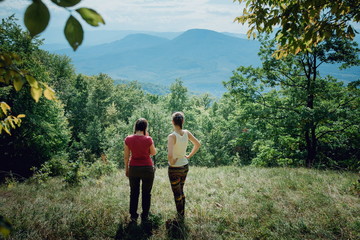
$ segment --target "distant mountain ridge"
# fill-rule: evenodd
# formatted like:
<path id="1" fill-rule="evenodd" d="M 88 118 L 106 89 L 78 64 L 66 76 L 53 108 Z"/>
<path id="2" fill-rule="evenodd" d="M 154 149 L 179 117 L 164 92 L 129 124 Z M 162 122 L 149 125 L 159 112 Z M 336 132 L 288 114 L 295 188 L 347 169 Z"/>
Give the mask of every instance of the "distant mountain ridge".
<path id="1" fill-rule="evenodd" d="M 69 48 L 61 50 L 57 50 L 56 52 L 61 54 L 65 54 L 69 56 L 74 60 L 78 61 L 81 60 L 85 60 L 95 58 L 97 58 L 101 56 L 112 55 L 115 53 L 119 53 L 134 50 L 138 50 L 155 46 L 162 44 L 170 40 L 163 38 L 155 36 L 144 34 L 138 33 L 140 34 L 131 34 L 123 38 L 123 39 L 112 42 L 94 46 L 80 48 L 75 52 Z"/>
<path id="2" fill-rule="evenodd" d="M 171 40 L 165 38 L 143 34 L 132 34 L 120 40 L 105 44 L 89 47 L 81 48 L 75 53 L 68 49 L 55 51 L 56 53 L 69 55 L 73 60 L 78 72 L 86 74 L 97 74 L 100 72 L 107 73 L 115 79 L 136 80 L 140 82 L 149 82 L 167 86 L 177 78 L 181 78 L 184 82 L 191 90 L 203 92 L 207 91 L 212 93 L 218 95 L 225 91 L 222 85 L 222 81 L 227 81 L 232 74 L 232 71 L 241 65 L 247 65 L 250 63 L 254 65 L 259 65 L 260 61 L 257 54 L 260 45 L 259 42 L 235 37 L 209 30 L 199 29 L 193 29 L 185 32 Z"/>
<path id="3" fill-rule="evenodd" d="M 258 41 L 245 39 L 205 29 L 191 29 L 172 39 L 140 33 L 141 34 L 131 34 L 119 40 L 104 44 L 88 47 L 81 47 L 76 53 L 69 49 L 57 50 L 56 53 L 69 55 L 72 59 L 77 71 L 88 75 L 106 73 L 115 79 L 132 80 L 167 86 L 177 78 L 183 79 L 185 85 L 195 92 L 209 92 L 219 97 L 225 90 L 222 84 L 223 80 L 227 82 L 232 75 L 232 71 L 241 66 L 260 66 L 261 62 L 258 55 L 260 45 Z M 348 81 L 357 80 L 360 75 L 360 66 L 346 72 L 341 72 L 333 66 L 323 67 L 325 73 L 330 73 L 341 80 Z"/>

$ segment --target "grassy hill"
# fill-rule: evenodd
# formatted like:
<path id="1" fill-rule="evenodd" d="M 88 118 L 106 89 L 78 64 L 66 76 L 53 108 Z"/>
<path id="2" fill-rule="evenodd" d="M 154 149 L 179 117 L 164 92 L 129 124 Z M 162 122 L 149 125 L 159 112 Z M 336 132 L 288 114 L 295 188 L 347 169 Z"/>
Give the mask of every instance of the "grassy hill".
<path id="1" fill-rule="evenodd" d="M 346 172 L 323 171 L 304 169 L 274 168 L 270 169 L 249 167 L 230 167 L 208 168 L 191 167 L 185 187 L 185 193 L 187 197 L 186 210 L 186 221 L 183 230 L 187 239 L 354 239 L 360 239 L 360 201 L 358 189 L 352 184 L 358 180 L 357 174 Z M 128 180 L 120 170 L 116 174 L 96 180 L 86 180 L 80 187 L 66 187 L 60 179 L 51 179 L 42 185 L 9 182 L 0 187 L 0 214 L 5 216 L 13 223 L 14 229 L 10 239 L 114 239 L 115 235 L 119 239 L 126 239 L 124 234 L 140 234 L 131 232 L 127 226 L 128 220 L 129 191 Z M 154 228 L 150 239 L 169 239 L 175 229 L 166 230 L 165 222 L 175 216 L 175 208 L 167 176 L 167 169 L 157 169 L 152 195 L 152 208 Z"/>

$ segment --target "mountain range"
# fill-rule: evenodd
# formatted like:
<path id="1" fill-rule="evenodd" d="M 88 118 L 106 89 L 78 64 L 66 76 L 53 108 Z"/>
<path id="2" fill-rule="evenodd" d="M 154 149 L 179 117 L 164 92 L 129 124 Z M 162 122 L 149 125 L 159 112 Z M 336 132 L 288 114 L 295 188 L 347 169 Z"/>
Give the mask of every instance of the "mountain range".
<path id="1" fill-rule="evenodd" d="M 75 52 L 70 49 L 55 50 L 54 53 L 70 55 L 78 72 L 90 75 L 101 73 L 108 73 L 113 79 L 130 80 L 168 86 L 179 77 L 192 92 L 209 92 L 219 97 L 225 90 L 221 82 L 229 80 L 233 70 L 240 66 L 260 66 L 261 62 L 257 54 L 260 46 L 259 41 L 245 39 L 229 34 L 202 29 L 191 29 L 171 39 L 142 33 L 131 34 L 119 40 L 108 43 L 93 46 L 81 47 Z M 324 71 L 344 81 L 358 80 L 360 73 L 360 67 L 356 67 L 346 71 L 341 72 L 332 66 L 323 66 Z"/>

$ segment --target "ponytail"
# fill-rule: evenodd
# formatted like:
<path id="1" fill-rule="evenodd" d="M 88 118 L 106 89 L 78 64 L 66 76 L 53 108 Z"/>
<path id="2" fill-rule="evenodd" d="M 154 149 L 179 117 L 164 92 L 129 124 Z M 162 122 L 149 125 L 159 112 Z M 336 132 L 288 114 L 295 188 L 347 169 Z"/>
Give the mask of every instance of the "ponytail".
<path id="1" fill-rule="evenodd" d="M 184 123 L 184 118 L 185 118 L 183 113 L 181 112 L 176 112 L 172 114 L 172 119 L 174 123 L 174 125 L 179 126 L 182 130 L 183 121 Z"/>

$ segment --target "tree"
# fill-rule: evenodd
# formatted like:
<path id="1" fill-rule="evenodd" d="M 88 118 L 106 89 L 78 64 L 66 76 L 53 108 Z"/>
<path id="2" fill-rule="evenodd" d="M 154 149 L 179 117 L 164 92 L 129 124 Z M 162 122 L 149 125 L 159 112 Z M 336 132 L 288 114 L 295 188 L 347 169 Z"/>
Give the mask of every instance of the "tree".
<path id="1" fill-rule="evenodd" d="M 65 114 L 69 113 L 68 112 L 67 107 L 69 105 L 69 101 L 72 97 L 76 95 L 75 83 L 76 75 L 74 66 L 72 65 L 70 57 L 63 55 L 59 55 L 50 53 L 46 51 L 36 51 L 34 53 L 39 60 L 41 61 L 42 65 L 47 66 L 47 72 L 49 79 L 48 83 L 56 93 L 56 97 L 64 104 L 65 110 Z"/>
<path id="2" fill-rule="evenodd" d="M 34 166 L 38 167 L 44 162 L 59 153 L 67 150 L 70 134 L 64 114 L 64 109 L 61 101 L 48 101 L 40 97 L 43 93 L 45 96 L 50 95 L 50 99 L 54 99 L 53 90 L 42 89 L 41 85 L 48 87 L 48 83 L 51 81 L 49 72 L 55 71 L 60 71 L 61 69 L 54 70 L 55 66 L 51 66 L 48 61 L 44 61 L 42 52 L 39 48 L 40 41 L 30 39 L 27 33 L 23 32 L 20 27 L 14 22 L 14 18 L 12 17 L 2 21 L 0 37 L 1 50 L 5 52 L 11 52 L 21 57 L 22 61 L 16 65 L 10 65 L 11 68 L 21 68 L 25 75 L 20 79 L 13 75 L 14 84 L 0 83 L 0 97 L 1 101 L 6 102 L 10 105 L 13 114 L 18 113 L 26 114 L 27 118 L 22 121 L 23 128 L 13 130 L 12 135 L 0 135 L 1 161 L 1 169 L 7 171 L 13 171 L 28 177 L 30 173 L 30 168 Z M 30 84 L 25 84 L 21 85 L 22 92 L 17 85 L 17 81 L 21 81 L 24 76 Z M 41 82 L 32 79 L 35 77 L 42 80 Z M 30 100 L 35 97 L 36 102 Z M 2 66 L 5 68 L 9 66 Z"/>
<path id="3" fill-rule="evenodd" d="M 209 93 L 205 93 L 198 96 L 192 96 L 190 99 L 190 105 L 198 107 L 202 107 L 207 110 L 208 109 L 209 109 L 211 105 L 214 100 L 214 96 L 213 98 Z"/>
<path id="4" fill-rule="evenodd" d="M 31 75 L 21 68 L 22 62 L 21 57 L 13 52 L 0 48 L 0 83 L 7 86 L 13 85 L 17 91 L 21 90 L 24 84 L 30 84 L 31 88 L 31 94 L 34 100 L 38 101 L 42 94 L 50 100 L 54 100 L 55 96 L 54 92 L 48 85 L 43 82 L 38 81 Z M 24 22 L 26 27 L 29 31 L 31 38 L 39 34 L 45 30 L 50 19 L 50 13 L 46 5 L 40 0 L 33 0 L 26 10 L 24 16 Z M 71 46 L 75 51 L 81 44 L 83 40 L 83 30 L 80 23 L 71 13 L 72 11 L 67 8 L 75 6 L 82 0 L 52 0 L 53 3 L 69 11 L 70 15 L 66 23 L 64 30 L 65 37 Z M 3 130 L 10 135 L 10 128 L 15 128 L 21 124 L 21 118 L 25 117 L 24 113 L 17 116 L 10 115 L 11 108 L 6 102 L 0 102 L 0 135 Z M 97 26 L 101 23 L 105 24 L 105 22 L 101 16 L 95 10 L 88 8 L 79 8 L 75 10 L 87 23 L 93 26 Z M 13 20 L 13 16 L 10 16 L 6 23 L 2 19 L 2 29 L 5 25 L 5 31 L 3 28 L 0 32 L 8 34 L 6 27 L 14 25 Z M 19 47 L 28 46 L 31 40 L 27 39 L 28 44 Z M 21 31 L 19 26 L 16 31 Z M 8 40 L 6 36 L 2 40 Z M 24 36 L 22 34 L 18 36 Z"/>
<path id="5" fill-rule="evenodd" d="M 16 91 L 20 91 L 23 87 L 23 86 L 28 84 L 30 87 L 30 94 L 35 101 L 38 101 L 43 94 L 47 99 L 51 100 L 55 99 L 54 91 L 43 81 L 37 81 L 34 77 L 34 75 L 29 73 L 27 69 L 31 65 L 31 61 L 24 61 L 21 59 L 25 57 L 29 59 L 33 57 L 32 54 L 34 51 L 40 44 L 39 40 L 32 41 L 28 35 L 21 30 L 20 26 L 16 24 L 14 16 L 10 16 L 9 18 L 3 19 L 0 28 L 0 87 L 4 89 L 12 86 Z M 5 102 L 1 102 L 0 117 L 1 117 L 0 124 L 0 135 L 3 129 L 6 133 L 10 134 L 10 128 L 14 128 L 21 125 L 21 118 L 25 117 L 24 113 L 16 116 L 10 115 L 11 111 L 11 107 Z"/>
<path id="6" fill-rule="evenodd" d="M 256 32 L 271 34 L 274 28 L 279 28 L 276 33 L 276 39 L 279 46 L 279 51 L 275 52 L 277 57 L 285 56 L 290 53 L 296 54 L 302 51 L 310 51 L 312 47 L 326 40 L 331 39 L 334 35 L 339 38 L 353 40 L 355 36 L 356 31 L 351 23 L 360 21 L 360 2 L 351 0 L 325 0 L 321 1 L 313 0 L 305 0 L 301 1 L 293 0 L 235 0 L 233 2 L 246 3 L 242 16 L 237 17 L 235 21 L 243 24 L 247 23 L 250 28 L 248 31 L 248 37 L 252 36 L 256 38 Z"/>
<path id="7" fill-rule="evenodd" d="M 72 81 L 67 84 L 74 84 L 74 95 L 70 96 L 65 107 L 72 131 L 72 136 L 71 158 L 76 159 L 78 154 L 86 150 L 96 158 L 103 154 L 109 155 L 107 159 L 118 162 L 120 156 L 119 153 L 124 135 L 131 132 L 132 126 L 129 128 L 129 119 L 133 116 L 136 109 L 147 103 L 145 96 L 138 83 L 132 82 L 125 84 L 114 85 L 114 81 L 107 74 L 101 74 L 91 77 L 79 74 L 75 79 L 74 83 Z M 64 89 L 71 89 L 71 86 Z M 61 96 L 64 93 L 60 92 Z"/>
<path id="8" fill-rule="evenodd" d="M 170 89 L 171 93 L 169 95 L 169 103 L 168 107 L 171 112 L 179 111 L 183 111 L 185 109 L 188 98 L 187 94 L 188 90 L 187 89 L 184 85 L 183 87 L 183 81 L 179 80 L 181 79 L 176 79 L 174 83 L 172 85 L 171 83 Z"/>
<path id="9" fill-rule="evenodd" d="M 117 119 L 121 120 L 129 124 L 129 119 L 133 114 L 136 108 L 140 107 L 148 102 L 145 99 L 145 94 L 141 87 L 141 85 L 137 82 L 130 82 L 126 84 L 119 84 L 115 86 L 114 92 L 112 96 L 112 101 L 115 105 L 117 110 Z"/>
<path id="10" fill-rule="evenodd" d="M 114 90 L 114 84 L 112 79 L 105 74 L 100 74 L 96 76 L 82 78 L 81 76 L 77 79 L 77 83 L 80 88 L 78 89 L 80 98 L 75 98 L 72 100 L 73 108 L 69 108 L 74 125 L 74 135 L 80 139 L 80 149 L 85 148 L 89 150 L 98 157 L 104 152 L 101 148 L 102 134 L 107 124 L 106 113 L 108 107 L 112 102 L 112 97 Z M 85 88 L 81 89 L 84 85 Z"/>
<path id="11" fill-rule="evenodd" d="M 267 142 L 270 147 L 274 144 L 295 142 L 299 141 L 299 148 L 305 145 L 306 155 L 305 165 L 309 167 L 313 166 L 318 156 L 318 144 L 327 134 L 343 132 L 358 125 L 359 119 L 353 115 L 359 92 L 355 83 L 347 87 L 343 86 L 330 77 L 322 77 L 319 73 L 319 65 L 326 63 L 344 63 L 343 67 L 359 64 L 358 54 L 359 50 L 353 42 L 334 37 L 314 48 L 309 52 L 300 53 L 296 56 L 290 55 L 280 60 L 272 57 L 274 50 L 272 41 L 263 41 L 260 54 L 263 64 L 263 68 L 240 67 L 231 79 L 226 85 L 234 97 L 250 106 L 256 106 L 261 111 L 256 111 L 254 107 L 247 113 L 259 119 L 259 124 L 263 124 L 265 131 L 277 141 L 273 143 Z M 358 105 L 355 109 L 358 111 Z"/>
<path id="12" fill-rule="evenodd" d="M 38 103 L 32 102 L 29 95 L 25 92 L 15 93 L 13 89 L 12 91 L 6 92 L 1 91 L 1 98 L 12 104 L 12 108 L 14 112 L 23 112 L 28 117 L 23 120 L 22 127 L 14 130 L 11 135 L 0 135 L 0 162 L 1 170 L 7 172 L 12 172 L 20 175 L 26 177 L 31 175 L 30 168 L 39 166 L 56 155 L 67 151 L 68 145 L 70 138 L 70 132 L 67 121 L 64 115 L 63 105 L 58 101 L 48 101 L 41 98 Z"/>

